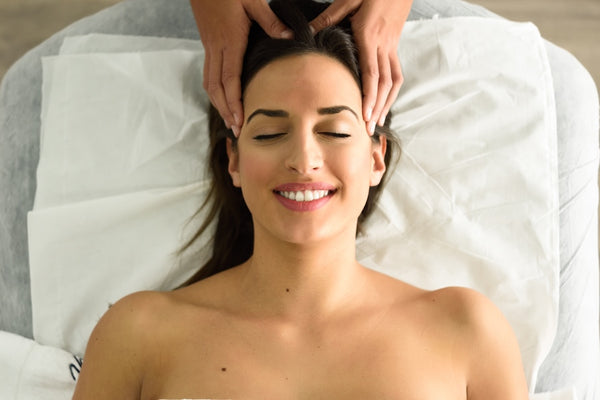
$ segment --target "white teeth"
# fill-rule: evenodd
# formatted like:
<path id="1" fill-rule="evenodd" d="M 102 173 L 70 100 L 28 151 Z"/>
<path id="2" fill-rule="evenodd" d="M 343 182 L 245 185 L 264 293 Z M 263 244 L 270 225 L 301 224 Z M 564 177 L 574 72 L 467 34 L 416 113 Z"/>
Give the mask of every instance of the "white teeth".
<path id="1" fill-rule="evenodd" d="M 279 192 L 279 194 L 288 199 L 300 202 L 308 201 L 312 201 L 320 199 L 328 195 L 330 190 L 304 190 L 306 191 Z"/>

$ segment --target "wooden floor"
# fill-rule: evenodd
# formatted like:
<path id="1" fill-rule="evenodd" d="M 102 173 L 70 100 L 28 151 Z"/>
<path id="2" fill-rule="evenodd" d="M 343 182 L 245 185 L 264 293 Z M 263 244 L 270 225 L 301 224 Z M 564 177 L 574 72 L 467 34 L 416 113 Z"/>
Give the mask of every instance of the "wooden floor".
<path id="1" fill-rule="evenodd" d="M 600 83 L 600 0 L 469 0 L 472 2 L 483 6 L 498 14 L 515 21 L 530 21 L 535 23 L 544 37 L 554 43 L 568 50 L 589 70 L 598 87 Z"/>
<path id="2" fill-rule="evenodd" d="M 0 0 L 0 79 L 4 74 L 10 65 L 28 50 L 32 48 L 53 34 L 76 20 L 119 2 L 119 0 Z"/>
<path id="3" fill-rule="evenodd" d="M 530 21 L 535 23 L 544 37 L 571 52 L 590 72 L 597 85 L 600 86 L 600 0 L 471 0 L 472 2 L 483 6 L 509 19 L 519 21 Z M 52 34 L 74 21 L 118 2 L 120 0 L 0 0 L 0 80 L 11 64 L 28 50 L 36 45 Z"/>

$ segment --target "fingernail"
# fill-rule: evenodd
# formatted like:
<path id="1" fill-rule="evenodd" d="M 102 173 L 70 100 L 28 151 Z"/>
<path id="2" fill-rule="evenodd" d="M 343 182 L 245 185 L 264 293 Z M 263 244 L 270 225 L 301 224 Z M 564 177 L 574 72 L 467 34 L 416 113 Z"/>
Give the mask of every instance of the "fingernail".
<path id="1" fill-rule="evenodd" d="M 293 32 L 289 30 L 286 30 L 281 33 L 281 38 L 284 39 L 292 39 L 293 37 Z"/>
<path id="2" fill-rule="evenodd" d="M 381 126 L 384 126 L 386 118 L 387 118 L 387 114 L 383 115 L 382 115 L 380 119 L 378 124 Z"/>
<path id="3" fill-rule="evenodd" d="M 368 128 L 369 132 L 371 135 L 374 134 L 376 122 L 375 121 L 371 121 L 369 124 Z"/>
<path id="4" fill-rule="evenodd" d="M 309 28 L 312 35 L 316 34 L 315 33 L 315 28 L 311 25 L 309 25 Z"/>
<path id="5" fill-rule="evenodd" d="M 235 137 L 238 138 L 240 135 L 240 130 L 238 126 L 237 125 L 233 125 L 231 128 L 233 131 Z"/>
<path id="6" fill-rule="evenodd" d="M 372 112 L 372 108 L 367 108 L 366 113 L 366 119 L 367 121 L 371 120 Z"/>
<path id="7" fill-rule="evenodd" d="M 239 126 L 240 124 L 240 119 L 237 113 L 233 113 L 234 121 L 235 121 L 235 125 Z"/>

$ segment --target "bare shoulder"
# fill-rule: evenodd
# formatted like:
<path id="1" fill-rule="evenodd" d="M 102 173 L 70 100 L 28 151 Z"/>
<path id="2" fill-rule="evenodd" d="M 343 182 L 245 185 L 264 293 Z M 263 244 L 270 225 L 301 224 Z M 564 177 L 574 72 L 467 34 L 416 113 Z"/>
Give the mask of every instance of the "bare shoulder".
<path id="1" fill-rule="evenodd" d="M 380 293 L 388 293 L 387 299 L 395 304 L 398 317 L 409 316 L 414 323 L 435 326 L 442 340 L 447 340 L 449 335 L 456 335 L 463 338 L 468 338 L 469 344 L 475 339 L 482 340 L 497 337 L 497 333 L 512 333 L 511 328 L 503 314 L 493 302 L 478 291 L 463 287 L 447 287 L 436 290 L 425 290 L 390 277 L 382 277 L 379 282 Z"/>
<path id="2" fill-rule="evenodd" d="M 452 323 L 458 328 L 464 328 L 476 331 L 489 325 L 501 324 L 505 322 L 504 316 L 495 304 L 481 293 L 471 289 L 463 287 L 448 287 L 436 290 L 423 292 L 421 300 L 434 305 L 433 310 L 442 313 L 448 317 L 446 321 Z"/>
<path id="3" fill-rule="evenodd" d="M 488 298 L 475 290 L 459 287 L 449 287 L 443 289 L 423 293 L 422 302 L 432 304 L 430 316 L 438 322 L 465 357 L 465 362 L 468 399 L 528 399 L 528 392 L 518 342 L 511 326 L 499 308 Z"/>
<path id="4" fill-rule="evenodd" d="M 179 360 L 186 359 L 190 362 L 196 361 L 193 354 L 199 351 L 206 356 L 202 349 L 211 348 L 223 328 L 223 305 L 228 294 L 229 282 L 221 277 L 215 276 L 177 290 L 165 292 L 147 291 L 130 294 L 112 305 L 99 321 L 91 334 L 84 358 L 82 370 L 77 383 L 74 399 L 111 399 L 115 398 L 124 399 L 156 398 L 155 393 L 159 393 L 167 375 L 171 376 Z"/>
<path id="5" fill-rule="evenodd" d="M 448 287 L 431 291 L 422 289 L 392 278 L 374 275 L 384 302 L 393 305 L 393 312 L 388 313 L 387 326 L 392 338 L 391 346 L 395 345 L 394 341 L 401 337 L 399 346 L 404 353 L 412 355 L 413 364 L 434 365 L 441 370 L 440 376 L 447 377 L 449 373 L 453 376 L 452 381 L 463 383 L 469 400 L 476 399 L 496 400 L 503 399 L 528 399 L 528 391 L 518 343 L 511 326 L 501 311 L 489 298 L 472 289 L 460 287 Z M 408 348 L 403 346 L 409 342 Z"/>
<path id="6" fill-rule="evenodd" d="M 85 398 L 92 398 L 101 399 L 106 398 L 139 399 L 144 375 L 144 366 L 151 355 L 152 343 L 155 337 L 156 330 L 160 323 L 161 319 L 168 315 L 173 301 L 168 294 L 157 292 L 139 292 L 127 296 L 112 305 L 99 321 L 90 336 L 84 357 L 82 370 L 77 383 L 74 399 Z"/>
<path id="7" fill-rule="evenodd" d="M 474 323 L 499 321 L 503 321 L 503 316 L 499 309 L 485 296 L 479 292 L 465 287 L 446 287 L 435 290 L 425 290 L 389 276 L 378 273 L 379 277 L 380 288 L 385 288 L 383 292 L 388 293 L 401 311 L 407 307 L 413 309 L 420 314 L 437 320 L 441 323 L 443 322 L 451 324 L 458 328 L 463 327 L 473 327 Z"/>
<path id="8" fill-rule="evenodd" d="M 109 308 L 96 327 L 89 341 L 96 340 L 102 337 L 119 336 L 122 340 L 126 340 L 130 337 L 134 337 L 138 340 L 143 339 L 151 332 L 155 329 L 159 321 L 162 321 L 164 317 L 169 315 L 169 311 L 174 305 L 174 300 L 169 292 L 145 291 L 134 293 L 124 297 Z"/>

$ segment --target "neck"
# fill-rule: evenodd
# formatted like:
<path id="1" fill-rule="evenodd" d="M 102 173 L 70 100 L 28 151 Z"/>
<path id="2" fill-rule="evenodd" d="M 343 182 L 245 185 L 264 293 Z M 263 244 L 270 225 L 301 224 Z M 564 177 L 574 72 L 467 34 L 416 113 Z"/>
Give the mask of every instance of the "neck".
<path id="1" fill-rule="evenodd" d="M 325 317 L 347 305 L 351 299 L 355 298 L 364 281 L 364 268 L 359 265 L 355 258 L 355 232 L 344 232 L 329 239 L 307 244 L 293 244 L 256 232 L 253 256 L 243 265 L 240 271 L 243 275 L 240 292 L 246 304 L 257 312 L 286 318 L 301 319 L 311 319 Z"/>

